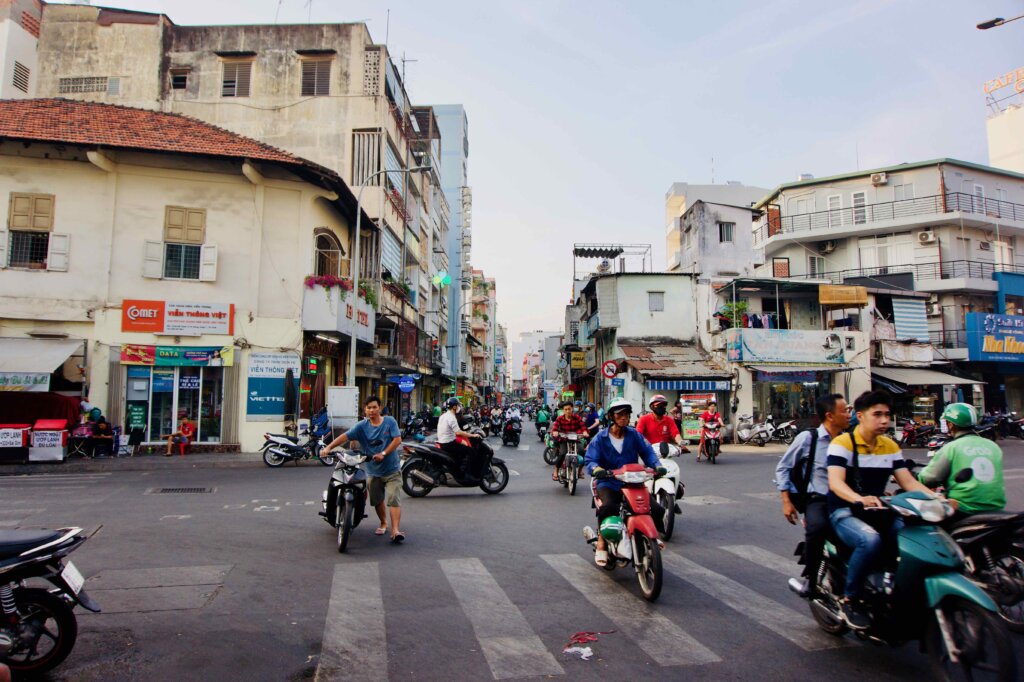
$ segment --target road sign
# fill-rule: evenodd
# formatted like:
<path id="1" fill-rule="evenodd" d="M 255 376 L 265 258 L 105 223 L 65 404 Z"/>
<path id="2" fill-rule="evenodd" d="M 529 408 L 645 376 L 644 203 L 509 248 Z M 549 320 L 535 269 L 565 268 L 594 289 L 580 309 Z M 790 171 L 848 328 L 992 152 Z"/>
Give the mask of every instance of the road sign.
<path id="1" fill-rule="evenodd" d="M 602 364 L 601 370 L 603 375 L 607 378 L 614 378 L 617 373 L 617 363 L 613 361 L 609 360 Z"/>
<path id="2" fill-rule="evenodd" d="M 412 376 L 404 375 L 397 383 L 399 390 L 404 393 L 409 393 L 414 389 L 415 385 L 415 380 Z"/>
<path id="3" fill-rule="evenodd" d="M 624 378 L 613 378 L 611 381 L 612 386 L 619 387 L 623 387 L 625 383 L 625 382 Z"/>

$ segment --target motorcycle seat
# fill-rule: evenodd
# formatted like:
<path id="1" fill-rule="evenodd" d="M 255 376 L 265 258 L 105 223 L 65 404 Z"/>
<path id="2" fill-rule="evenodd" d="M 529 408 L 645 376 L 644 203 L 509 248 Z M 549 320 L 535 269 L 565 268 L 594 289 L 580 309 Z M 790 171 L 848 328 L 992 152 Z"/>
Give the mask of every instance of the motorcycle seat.
<path id="1" fill-rule="evenodd" d="M 0 560 L 12 558 L 32 549 L 61 537 L 62 533 L 51 530 L 5 530 L 0 532 Z"/>
<path id="2" fill-rule="evenodd" d="M 1024 523 L 1024 512 L 994 511 L 974 514 L 958 520 L 949 525 L 950 533 L 960 529 L 979 524 L 998 525 L 1020 523 Z"/>

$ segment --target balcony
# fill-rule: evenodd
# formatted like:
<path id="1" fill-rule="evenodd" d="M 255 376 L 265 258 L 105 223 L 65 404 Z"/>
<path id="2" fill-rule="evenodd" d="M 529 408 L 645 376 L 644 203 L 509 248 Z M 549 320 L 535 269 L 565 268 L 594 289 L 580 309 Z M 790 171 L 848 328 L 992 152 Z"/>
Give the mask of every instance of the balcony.
<path id="1" fill-rule="evenodd" d="M 841 284 L 852 278 L 871 278 L 904 273 L 913 274 L 915 290 L 929 292 L 950 291 L 964 289 L 986 292 L 994 292 L 998 290 L 998 284 L 992 277 L 994 272 L 1006 272 L 1024 274 L 1024 267 L 980 261 L 957 260 L 949 261 L 886 266 L 882 267 L 851 269 L 796 276 L 792 279 L 805 279 L 828 280 L 835 284 Z M 880 287 L 885 282 L 879 282 Z"/>
<path id="2" fill-rule="evenodd" d="M 373 308 L 361 297 L 352 292 L 347 292 L 343 301 L 340 289 L 336 287 L 326 288 L 315 284 L 314 288 L 303 288 L 302 327 L 304 331 L 325 332 L 337 332 L 350 337 L 354 326 L 356 339 L 372 344 L 374 338 L 376 314 Z"/>
<path id="3" fill-rule="evenodd" d="M 957 192 L 950 192 L 945 194 L 793 215 L 782 216 L 769 212 L 754 229 L 754 247 L 771 252 L 774 244 L 786 243 L 796 234 L 802 239 L 826 239 L 839 233 L 846 235 L 870 234 L 883 229 L 904 229 L 915 226 L 922 227 L 950 221 L 953 213 L 962 214 L 967 224 L 982 225 L 998 219 L 1003 225 L 1024 230 L 1024 205 Z M 772 239 L 782 234 L 781 239 Z"/>

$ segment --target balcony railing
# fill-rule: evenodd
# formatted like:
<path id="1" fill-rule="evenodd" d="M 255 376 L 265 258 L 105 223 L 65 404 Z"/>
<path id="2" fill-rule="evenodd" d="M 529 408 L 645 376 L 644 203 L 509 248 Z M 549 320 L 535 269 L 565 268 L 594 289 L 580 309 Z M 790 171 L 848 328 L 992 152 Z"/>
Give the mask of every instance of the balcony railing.
<path id="1" fill-rule="evenodd" d="M 956 349 L 967 348 L 967 331 L 963 329 L 952 330 L 936 331 L 929 332 L 929 340 L 933 347 L 947 349 Z"/>
<path id="2" fill-rule="evenodd" d="M 755 229 L 755 247 L 763 247 L 768 238 L 784 233 L 850 229 L 877 222 L 890 221 L 919 216 L 935 215 L 959 211 L 1004 220 L 1024 221 L 1024 205 L 957 192 L 889 202 L 885 202 L 793 215 L 773 215 L 770 211 Z"/>
<path id="3" fill-rule="evenodd" d="M 1012 264 L 1002 264 L 979 261 L 957 260 L 950 261 L 897 265 L 869 268 L 849 269 L 812 274 L 796 275 L 790 276 L 795 279 L 825 279 L 839 285 L 849 278 L 866 278 L 905 273 L 911 273 L 916 281 L 959 279 L 974 279 L 991 280 L 994 272 L 1024 273 L 1024 267 Z"/>

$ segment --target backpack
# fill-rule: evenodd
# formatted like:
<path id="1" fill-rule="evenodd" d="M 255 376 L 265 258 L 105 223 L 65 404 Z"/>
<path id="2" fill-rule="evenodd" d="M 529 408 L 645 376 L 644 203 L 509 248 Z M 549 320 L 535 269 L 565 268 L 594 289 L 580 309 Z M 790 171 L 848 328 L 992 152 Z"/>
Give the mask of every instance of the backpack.
<path id="1" fill-rule="evenodd" d="M 810 496 L 808 489 L 812 477 L 817 445 L 817 429 L 807 429 L 806 433 L 810 433 L 810 445 L 808 455 L 797 461 L 790 473 L 790 479 L 798 492 L 790 494 L 790 500 L 799 513 L 805 513 Z"/>

